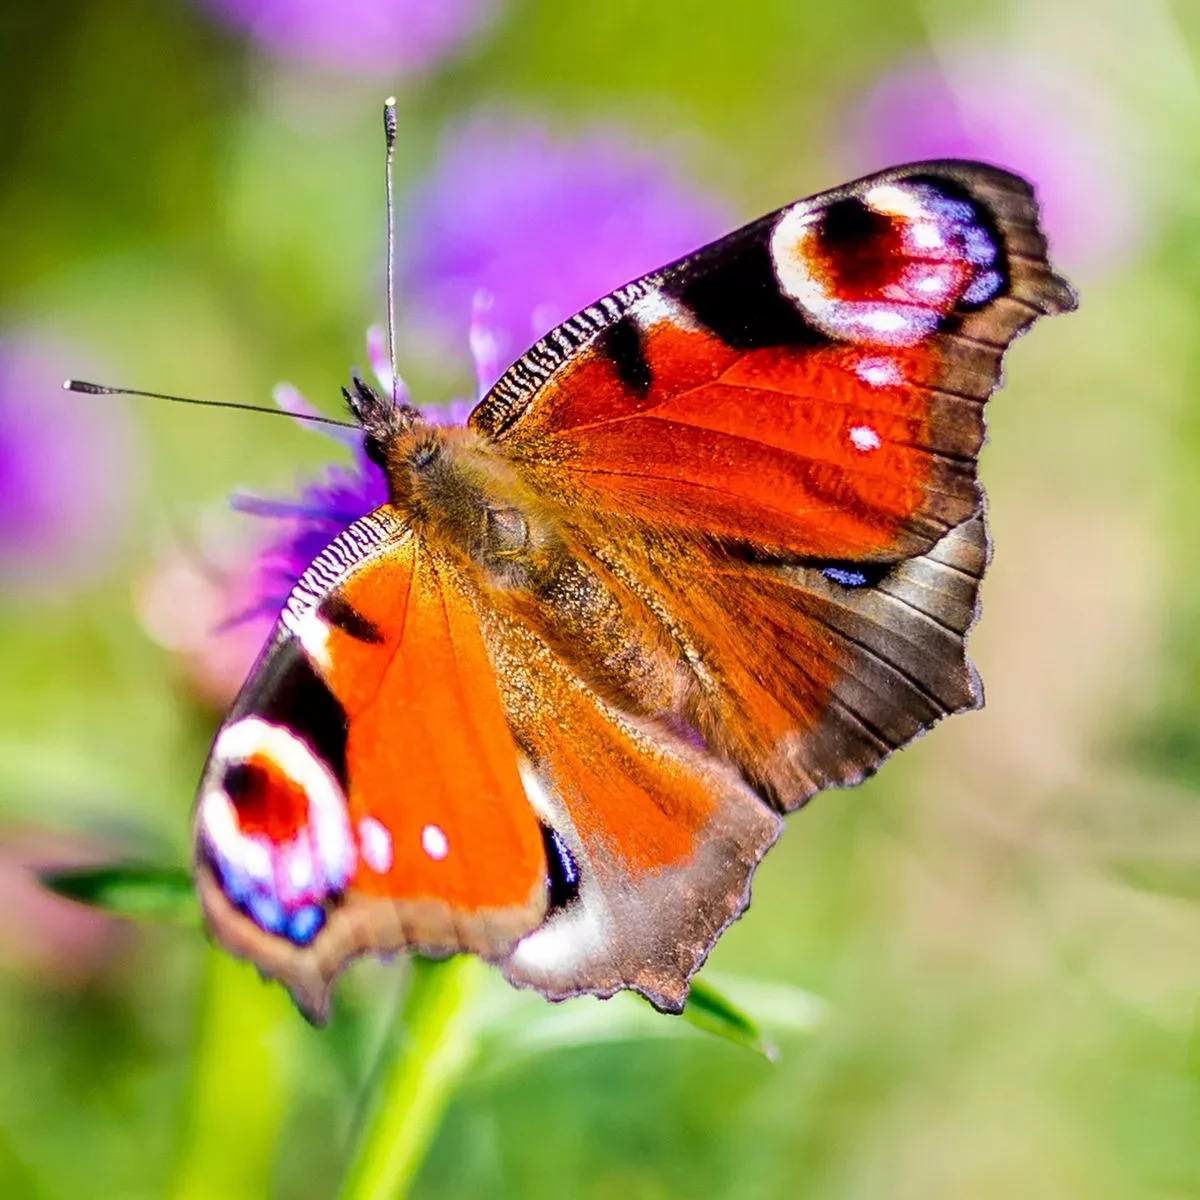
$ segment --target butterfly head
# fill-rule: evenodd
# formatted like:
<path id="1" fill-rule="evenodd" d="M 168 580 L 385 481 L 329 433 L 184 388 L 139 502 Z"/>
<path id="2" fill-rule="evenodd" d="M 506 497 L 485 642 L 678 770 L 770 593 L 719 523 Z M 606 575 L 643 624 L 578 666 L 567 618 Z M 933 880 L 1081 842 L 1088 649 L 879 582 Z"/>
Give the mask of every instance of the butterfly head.
<path id="1" fill-rule="evenodd" d="M 394 457 L 388 449 L 422 420 L 419 410 L 390 396 L 385 396 L 364 380 L 355 370 L 351 377 L 351 387 L 342 389 L 344 399 L 351 415 L 365 433 L 364 450 L 368 457 L 387 474 L 389 458 Z"/>

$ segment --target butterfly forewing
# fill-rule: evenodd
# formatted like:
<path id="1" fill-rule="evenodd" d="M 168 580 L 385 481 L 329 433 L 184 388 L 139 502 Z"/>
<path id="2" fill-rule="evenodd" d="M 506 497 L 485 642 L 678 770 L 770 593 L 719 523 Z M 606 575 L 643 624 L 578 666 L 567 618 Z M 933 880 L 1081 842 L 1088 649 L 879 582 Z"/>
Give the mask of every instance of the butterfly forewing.
<path id="1" fill-rule="evenodd" d="M 498 440 L 549 498 L 646 523 L 751 543 L 791 557 L 891 561 L 923 552 L 976 508 L 975 459 L 983 438 L 982 405 L 998 381 L 1002 350 L 1038 315 L 1072 307 L 1071 289 L 1048 268 L 1031 190 L 1019 177 L 977 164 L 932 163 L 897 169 L 786 208 L 667 268 L 620 289 L 548 335 L 509 371 L 471 417 L 473 426 Z"/>
<path id="2" fill-rule="evenodd" d="M 202 783 L 196 818 L 197 866 L 201 895 L 210 925 L 221 940 L 288 984 L 303 1009 L 319 1017 L 325 1013 L 329 983 L 348 959 L 360 953 L 416 946 L 435 952 L 467 950 L 498 959 L 542 921 L 548 905 L 548 870 L 543 831 L 521 785 L 519 753 L 509 731 L 467 580 L 459 568 L 407 527 L 391 509 L 382 509 L 349 527 L 311 566 L 292 593 L 274 638 L 218 736 Z"/>

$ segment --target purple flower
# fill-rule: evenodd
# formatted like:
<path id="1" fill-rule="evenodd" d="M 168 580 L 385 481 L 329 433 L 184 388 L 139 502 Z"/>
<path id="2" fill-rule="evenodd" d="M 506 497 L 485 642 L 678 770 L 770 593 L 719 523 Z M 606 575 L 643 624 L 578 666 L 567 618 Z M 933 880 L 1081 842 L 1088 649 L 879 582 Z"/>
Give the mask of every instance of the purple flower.
<path id="1" fill-rule="evenodd" d="M 275 616 L 282 608 L 296 580 L 312 560 L 349 524 L 388 501 L 387 482 L 380 468 L 365 455 L 363 434 L 356 430 L 336 431 L 332 435 L 350 447 L 351 465 L 330 465 L 322 477 L 302 487 L 298 498 L 265 498 L 247 495 L 234 495 L 231 505 L 238 511 L 278 522 L 275 536 L 257 553 L 255 603 L 235 619 L 239 621 Z M 300 417 L 312 410 L 296 390 L 285 384 L 275 389 L 278 406 Z M 306 427 L 328 435 L 330 427 L 301 422 Z"/>
<path id="2" fill-rule="evenodd" d="M 1075 271 L 1110 265 L 1131 250 L 1139 235 L 1138 206 L 1132 183 L 1133 165 L 1123 157 L 1120 123 L 1100 90 L 1073 75 L 1062 66 L 992 48 L 958 47 L 943 57 L 946 69 L 931 60 L 912 60 L 883 74 L 850 105 L 837 152 L 856 174 L 906 161 L 946 157 L 979 158 L 1019 172 L 1036 184 L 1055 258 L 1065 267 Z"/>
<path id="3" fill-rule="evenodd" d="M 493 16 L 494 0 L 201 0 L 204 5 L 231 26 L 246 33 L 268 52 L 283 58 L 297 59 L 336 69 L 393 76 L 418 71 L 446 57 L 487 24 Z"/>
<path id="4" fill-rule="evenodd" d="M 537 123 L 489 116 L 475 118 L 447 137 L 431 177 L 411 200 L 407 232 L 407 267 L 401 295 L 406 309 L 458 336 L 465 331 L 474 296 L 480 288 L 494 296 L 491 318 L 496 340 L 492 356 L 502 366 L 556 324 L 610 290 L 709 241 L 731 226 L 725 206 L 687 186 L 659 155 L 635 148 L 614 129 L 595 129 L 572 138 L 558 137 Z"/>
<path id="5" fill-rule="evenodd" d="M 410 281 L 404 295 L 409 307 L 464 325 L 476 369 L 477 397 L 423 410 L 427 419 L 446 424 L 463 424 L 475 401 L 492 385 L 508 358 L 557 322 L 612 288 L 711 239 L 729 224 L 720 206 L 686 190 L 648 154 L 634 151 L 611 132 L 595 132 L 570 142 L 554 140 L 542 127 L 477 120 L 459 131 L 447 144 L 433 178 L 416 201 Z M 294 500 L 235 496 L 237 510 L 280 522 L 275 535 L 257 556 L 255 602 L 244 615 L 248 620 L 276 614 L 307 564 L 349 523 L 387 501 L 386 483 L 379 468 L 366 457 L 358 430 L 335 434 L 350 446 L 352 465 L 329 468 L 324 477 L 303 487 Z M 390 392 L 393 384 L 380 330 L 368 332 L 368 356 L 383 391 Z M 279 406 L 299 417 L 313 411 L 293 388 L 283 384 L 275 392 Z M 408 388 L 399 380 L 398 395 L 407 402 Z"/>
<path id="6" fill-rule="evenodd" d="M 281 610 L 293 586 L 310 562 L 347 526 L 389 500 L 384 472 L 366 455 L 362 431 L 307 423 L 302 418 L 318 413 L 292 385 L 280 384 L 275 390 L 275 403 L 308 428 L 329 436 L 350 448 L 350 466 L 331 465 L 321 478 L 302 487 L 298 498 L 268 498 L 236 494 L 230 502 L 237 511 L 280 522 L 275 535 L 257 554 L 255 603 L 236 617 L 233 624 L 274 616 Z M 392 372 L 385 353 L 383 332 L 372 326 L 367 335 L 368 356 L 380 388 L 386 394 L 393 392 Z M 475 401 L 455 400 L 446 405 L 422 407 L 423 416 L 433 424 L 464 424 Z M 479 375 L 491 369 L 487 353 L 493 338 L 481 321 L 486 305 L 477 301 L 471 341 Z M 408 387 L 401 378 L 396 384 L 397 400 L 410 403 Z"/>
<path id="7" fill-rule="evenodd" d="M 189 533 L 188 544 L 167 546 L 133 586 L 135 609 L 146 633 L 173 656 L 180 677 L 191 697 L 219 712 L 226 708 L 240 688 L 270 632 L 276 614 L 262 607 L 257 567 L 258 555 L 271 544 L 258 529 L 254 538 L 247 529 L 230 529 L 226 512 L 220 512 L 221 520 L 205 520 Z"/>
<path id="8" fill-rule="evenodd" d="M 139 464 L 134 429 L 122 401 L 107 398 L 101 403 L 62 391 L 62 376 L 82 365 L 79 353 L 33 336 L 0 334 L 0 589 L 9 593 L 45 595 L 89 583 L 104 573 L 122 540 L 131 514 Z"/>

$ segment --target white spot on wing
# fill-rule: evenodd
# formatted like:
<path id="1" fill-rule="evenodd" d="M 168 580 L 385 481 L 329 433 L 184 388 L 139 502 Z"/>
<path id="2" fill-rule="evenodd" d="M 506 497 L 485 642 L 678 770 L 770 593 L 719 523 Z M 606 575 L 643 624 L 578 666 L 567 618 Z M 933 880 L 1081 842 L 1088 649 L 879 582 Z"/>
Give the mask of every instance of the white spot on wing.
<path id="1" fill-rule="evenodd" d="M 659 324 L 668 323 L 684 329 L 697 329 L 696 323 L 685 309 L 672 299 L 657 289 L 653 289 L 634 303 L 629 310 L 630 314 L 641 328 L 647 330 Z"/>
<path id="2" fill-rule="evenodd" d="M 864 326 L 876 332 L 888 334 L 900 332 L 908 323 L 905 315 L 901 312 L 879 308 L 864 312 L 859 319 Z"/>
<path id="3" fill-rule="evenodd" d="M 544 823 L 553 826 L 557 823 L 561 815 L 560 809 L 554 802 L 548 793 L 541 778 L 534 767 L 523 756 L 518 763 L 519 773 L 525 793 L 535 811 Z"/>
<path id="4" fill-rule="evenodd" d="M 865 195 L 864 200 L 869 207 L 880 214 L 908 218 L 914 220 L 926 215 L 926 210 L 919 196 L 911 190 L 895 184 L 880 184 L 870 189 Z"/>
<path id="5" fill-rule="evenodd" d="M 391 835 L 385 826 L 374 817 L 366 816 L 359 821 L 359 832 L 360 848 L 363 860 L 374 871 L 379 874 L 385 874 L 390 870 L 393 859 L 393 851 Z"/>
<path id="6" fill-rule="evenodd" d="M 903 375 L 897 363 L 893 360 L 885 358 L 865 357 L 859 359 L 852 368 L 862 381 L 873 387 L 895 386 L 903 383 Z"/>
<path id="7" fill-rule="evenodd" d="M 421 844 L 423 849 L 428 856 L 436 861 L 445 859 L 449 851 L 449 843 L 446 835 L 440 827 L 434 824 L 428 824 L 423 828 L 421 836 Z"/>
<path id="8" fill-rule="evenodd" d="M 941 296 L 949 291 L 949 281 L 941 274 L 932 271 L 927 273 L 914 276 L 912 286 L 914 290 L 923 295 L 931 296 Z"/>
<path id="9" fill-rule="evenodd" d="M 777 278 L 783 291 L 817 317 L 835 306 L 826 288 L 813 275 L 808 264 L 809 243 L 813 233 L 812 227 L 818 214 L 808 210 L 801 205 L 795 205 L 781 216 L 772 233 L 770 247 L 772 261 Z"/>
<path id="10" fill-rule="evenodd" d="M 943 235 L 936 225 L 929 222 L 919 221 L 912 226 L 910 235 L 913 247 L 919 250 L 940 249 L 945 246 Z"/>
<path id="11" fill-rule="evenodd" d="M 310 608 L 299 616 L 286 607 L 281 615 L 282 622 L 297 639 L 311 661 L 325 671 L 330 670 L 330 658 L 328 644 L 330 628 L 326 621 L 320 616 L 316 608 Z"/>
<path id="12" fill-rule="evenodd" d="M 872 427 L 865 425 L 857 425 L 850 428 L 849 433 L 850 440 L 856 449 L 862 452 L 871 452 L 879 449 L 882 443 L 879 435 Z"/>
<path id="13" fill-rule="evenodd" d="M 542 975 L 552 981 L 568 975 L 584 960 L 602 958 L 610 941 L 611 920 L 598 888 L 584 877 L 580 898 L 570 906 L 556 913 L 543 925 L 518 943 L 511 957 L 512 963 L 523 971 Z"/>

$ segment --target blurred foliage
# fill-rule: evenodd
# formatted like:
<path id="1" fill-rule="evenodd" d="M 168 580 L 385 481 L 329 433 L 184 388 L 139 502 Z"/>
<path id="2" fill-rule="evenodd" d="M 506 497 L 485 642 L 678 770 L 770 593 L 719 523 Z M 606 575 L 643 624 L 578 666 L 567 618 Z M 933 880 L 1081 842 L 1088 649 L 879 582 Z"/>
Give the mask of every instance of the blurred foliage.
<path id="1" fill-rule="evenodd" d="M 42 871 L 40 880 L 44 887 L 68 899 L 102 909 L 114 915 L 134 919 L 159 920 L 198 925 L 200 917 L 190 875 L 182 869 L 134 864 L 114 864 L 97 867 L 81 867 Z"/>
<path id="2" fill-rule="evenodd" d="M 1196 1047 L 1200 875 L 1184 851 L 1200 838 L 1200 403 L 1200 83 L 1200 4 L 1159 0 L 990 0 L 971 6 L 889 0 L 570 4 L 511 0 L 489 37 L 401 93 L 400 191 L 423 177 L 445 125 L 481 104 L 544 112 L 564 128 L 604 118 L 682 154 L 694 177 L 748 216 L 840 180 L 842 106 L 889 64 L 930 49 L 951 72 L 957 40 L 1011 42 L 1090 77 L 1120 117 L 1141 207 L 1142 237 L 1126 260 L 1081 278 L 1081 312 L 1042 326 L 1013 352 L 984 458 L 997 550 L 973 651 L 990 691 L 987 711 L 947 723 L 856 792 L 824 795 L 797 816 L 757 876 L 753 908 L 714 953 L 717 970 L 799 986 L 825 998 L 827 1018 L 803 1038 L 781 1038 L 778 1063 L 702 1037 L 573 1041 L 523 1056 L 518 1022 L 506 1064 L 485 1053 L 466 1074 L 414 1187 L 416 1196 L 811 1198 L 1179 1197 L 1200 1195 L 1200 1075 Z M 152 405 L 134 408 L 146 445 L 144 504 L 126 551 L 99 588 L 38 603 L 0 600 L 0 1159 L 3 1197 L 334 1195 L 405 971 L 364 962 L 342 982 L 330 1028 L 313 1031 L 248 969 L 207 951 L 193 929 L 141 924 L 111 961 L 80 979 L 33 965 L 17 948 L 40 914 L 5 880 L 58 862 L 13 863 L 6 829 L 85 838 L 111 858 L 185 861 L 191 796 L 215 717 L 197 714 L 170 659 L 140 632 L 129 589 L 163 543 L 213 510 L 235 483 L 280 490 L 328 457 L 322 442 L 291 426 Z M 6 325 L 46 328 L 100 360 L 113 380 L 256 403 L 284 376 L 331 409 L 366 325 L 381 314 L 379 83 L 270 63 L 184 0 L 67 1 L 0 7 L 0 305 Z M 469 361 L 428 354 L 409 331 L 402 353 L 418 397 L 439 400 L 467 386 Z"/>

